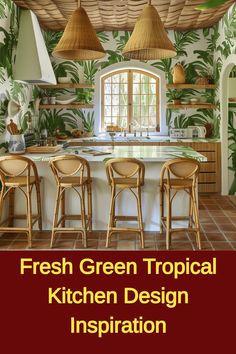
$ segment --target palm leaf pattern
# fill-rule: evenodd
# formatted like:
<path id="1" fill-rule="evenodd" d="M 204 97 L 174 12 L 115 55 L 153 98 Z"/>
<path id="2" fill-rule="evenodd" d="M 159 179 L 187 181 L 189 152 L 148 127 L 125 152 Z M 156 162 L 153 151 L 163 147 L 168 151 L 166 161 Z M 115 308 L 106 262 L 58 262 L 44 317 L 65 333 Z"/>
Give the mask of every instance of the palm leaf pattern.
<path id="1" fill-rule="evenodd" d="M 187 56 L 188 55 L 186 50 L 188 45 L 195 43 L 200 39 L 199 35 L 197 32 L 189 31 L 183 32 L 175 31 L 174 34 L 175 42 L 175 46 L 177 53 L 177 57 L 175 57 L 175 59 L 179 59 L 179 57 Z"/>
<path id="2" fill-rule="evenodd" d="M 7 106 L 9 101 L 6 98 L 4 101 L 0 101 L 0 134 L 1 134 L 5 131 L 6 125 Z"/>
<path id="3" fill-rule="evenodd" d="M 105 43 L 109 41 L 109 37 L 108 33 L 103 31 L 104 32 L 97 32 L 97 36 L 101 43 Z"/>
<path id="4" fill-rule="evenodd" d="M 48 30 L 47 31 L 43 31 L 43 35 L 44 39 L 49 55 L 51 55 L 54 49 L 58 43 L 61 37 L 63 32 L 61 31 L 55 32 Z"/>

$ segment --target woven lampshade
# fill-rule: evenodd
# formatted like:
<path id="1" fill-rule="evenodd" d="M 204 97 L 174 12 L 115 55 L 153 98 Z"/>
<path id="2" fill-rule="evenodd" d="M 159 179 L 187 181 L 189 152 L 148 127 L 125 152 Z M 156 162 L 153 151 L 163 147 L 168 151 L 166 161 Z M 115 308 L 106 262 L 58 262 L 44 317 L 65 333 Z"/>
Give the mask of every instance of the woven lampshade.
<path id="1" fill-rule="evenodd" d="M 55 48 L 53 52 L 53 56 L 64 59 L 73 60 L 92 60 L 101 58 L 105 56 L 106 54 L 100 42 L 97 37 L 95 30 L 94 30 L 86 12 L 81 6 L 73 13 L 67 24 L 63 34 L 59 42 Z"/>
<path id="2" fill-rule="evenodd" d="M 176 56 L 176 51 L 174 47 L 168 37 L 161 20 L 154 6 L 148 4 L 143 10 L 135 25 L 133 32 L 131 36 L 123 50 L 123 55 L 128 58 L 132 59 L 147 60 L 151 60 L 169 58 Z"/>

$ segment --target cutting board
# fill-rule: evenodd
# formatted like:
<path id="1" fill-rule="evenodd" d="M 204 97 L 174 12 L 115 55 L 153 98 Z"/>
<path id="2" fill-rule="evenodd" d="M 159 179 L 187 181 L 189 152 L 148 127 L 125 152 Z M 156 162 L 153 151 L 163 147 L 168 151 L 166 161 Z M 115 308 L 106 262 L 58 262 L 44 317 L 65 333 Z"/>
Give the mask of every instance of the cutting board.
<path id="1" fill-rule="evenodd" d="M 61 145 L 56 145 L 58 146 L 31 146 L 26 148 L 26 152 L 29 153 L 54 153 L 59 151 L 60 149 L 61 151 Z"/>

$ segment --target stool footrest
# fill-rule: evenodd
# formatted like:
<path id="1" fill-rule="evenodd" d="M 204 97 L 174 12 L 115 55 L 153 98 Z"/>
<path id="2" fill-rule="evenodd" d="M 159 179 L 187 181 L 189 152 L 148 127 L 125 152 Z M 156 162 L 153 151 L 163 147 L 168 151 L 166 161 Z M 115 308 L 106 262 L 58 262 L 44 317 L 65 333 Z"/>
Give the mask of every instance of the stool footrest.
<path id="1" fill-rule="evenodd" d="M 84 232 L 84 229 L 82 228 L 71 228 L 57 227 L 53 229 L 53 232 L 55 232 L 68 233 L 73 232 Z"/>
<path id="2" fill-rule="evenodd" d="M 143 231 L 137 228 L 125 228 L 111 227 L 113 228 L 109 228 L 109 232 L 139 232 L 139 233 Z"/>
<path id="3" fill-rule="evenodd" d="M 182 221 L 180 220 L 189 220 L 189 217 L 187 216 L 174 216 L 176 217 L 171 217 L 172 222 L 173 220 L 177 221 L 176 220 Z M 166 220 L 168 218 L 166 217 L 162 217 L 162 220 Z"/>
<path id="4" fill-rule="evenodd" d="M 119 221 L 137 221 L 138 219 L 138 217 L 136 216 L 114 216 L 114 220 Z"/>
<path id="5" fill-rule="evenodd" d="M 22 227 L 23 228 L 19 227 L 1 227 L 1 228 L 0 232 L 3 233 L 3 232 L 12 233 L 24 233 L 29 232 L 29 229 L 25 227 L 24 228 Z"/>

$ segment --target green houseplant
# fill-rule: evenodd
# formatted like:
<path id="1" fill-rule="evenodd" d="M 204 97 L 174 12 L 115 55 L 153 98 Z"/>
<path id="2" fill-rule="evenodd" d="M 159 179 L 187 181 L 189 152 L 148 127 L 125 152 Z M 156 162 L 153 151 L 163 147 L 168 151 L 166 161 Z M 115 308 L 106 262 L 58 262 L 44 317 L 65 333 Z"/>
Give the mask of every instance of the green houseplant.
<path id="1" fill-rule="evenodd" d="M 179 104 L 181 100 L 184 96 L 183 90 L 168 90 L 167 93 L 168 102 L 170 102 L 174 104 Z"/>

